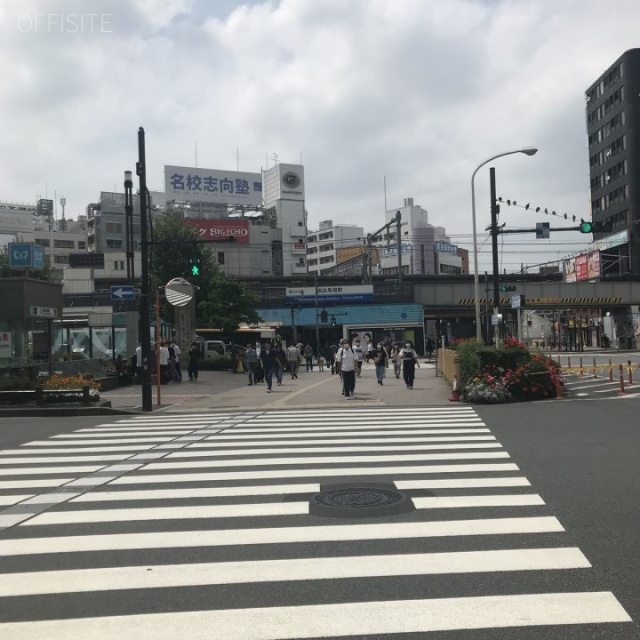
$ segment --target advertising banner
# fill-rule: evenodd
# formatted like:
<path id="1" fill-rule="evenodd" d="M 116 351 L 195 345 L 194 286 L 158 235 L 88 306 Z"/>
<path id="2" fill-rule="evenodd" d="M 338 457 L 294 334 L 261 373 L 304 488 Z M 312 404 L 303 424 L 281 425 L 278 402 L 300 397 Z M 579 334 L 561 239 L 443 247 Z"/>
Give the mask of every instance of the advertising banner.
<path id="1" fill-rule="evenodd" d="M 590 279 L 599 278 L 601 274 L 600 267 L 600 251 L 593 251 L 588 254 L 588 278 Z"/>
<path id="2" fill-rule="evenodd" d="M 587 254 L 581 254 L 575 257 L 575 269 L 576 281 L 588 280 L 588 258 Z"/>
<path id="3" fill-rule="evenodd" d="M 576 282 L 576 265 L 575 258 L 571 258 L 563 260 L 564 268 L 565 282 L 569 283 Z"/>
<path id="4" fill-rule="evenodd" d="M 252 173 L 214 170 L 188 167 L 165 166 L 165 192 L 167 201 L 175 200 L 184 201 L 236 205 L 261 206 L 262 202 L 262 177 L 260 173 Z"/>
<path id="5" fill-rule="evenodd" d="M 245 219 L 224 218 L 222 219 L 185 219 L 185 222 L 197 228 L 199 236 L 203 240 L 214 242 L 218 241 L 222 242 L 232 240 L 240 244 L 249 244 L 249 221 Z"/>

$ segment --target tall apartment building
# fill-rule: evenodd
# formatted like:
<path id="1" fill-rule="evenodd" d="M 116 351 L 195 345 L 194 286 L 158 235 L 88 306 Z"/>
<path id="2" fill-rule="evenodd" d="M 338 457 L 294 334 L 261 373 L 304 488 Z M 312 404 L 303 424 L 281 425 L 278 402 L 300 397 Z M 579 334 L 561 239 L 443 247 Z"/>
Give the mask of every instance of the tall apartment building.
<path id="1" fill-rule="evenodd" d="M 627 51 L 586 90 L 586 113 L 589 153 L 591 204 L 594 244 L 593 248 L 600 250 L 602 277 L 627 273 L 640 274 L 640 183 L 637 178 L 640 173 L 640 47 Z"/>
<path id="2" fill-rule="evenodd" d="M 355 225 L 333 225 L 332 219 L 320 222 L 318 231 L 311 232 L 307 236 L 307 264 L 308 272 L 320 274 L 336 266 L 340 259 L 340 254 L 344 255 L 344 250 L 352 251 L 356 247 L 355 255 L 363 251 L 364 229 Z"/>

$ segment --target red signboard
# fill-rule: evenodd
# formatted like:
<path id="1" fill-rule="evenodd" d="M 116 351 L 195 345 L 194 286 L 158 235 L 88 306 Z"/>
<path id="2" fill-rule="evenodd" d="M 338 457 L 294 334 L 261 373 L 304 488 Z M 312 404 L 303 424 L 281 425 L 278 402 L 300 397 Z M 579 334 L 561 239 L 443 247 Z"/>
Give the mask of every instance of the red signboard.
<path id="1" fill-rule="evenodd" d="M 576 266 L 576 280 L 579 281 L 588 279 L 588 258 L 587 254 L 583 254 L 576 256 L 575 260 Z"/>
<path id="2" fill-rule="evenodd" d="M 234 241 L 238 243 L 245 244 L 249 244 L 249 221 L 242 219 L 230 219 L 185 219 L 186 222 L 197 228 L 201 239 L 213 242 L 225 242 Z"/>
<path id="3" fill-rule="evenodd" d="M 600 251 L 594 251 L 588 254 L 588 275 L 589 279 L 598 278 L 600 277 Z"/>

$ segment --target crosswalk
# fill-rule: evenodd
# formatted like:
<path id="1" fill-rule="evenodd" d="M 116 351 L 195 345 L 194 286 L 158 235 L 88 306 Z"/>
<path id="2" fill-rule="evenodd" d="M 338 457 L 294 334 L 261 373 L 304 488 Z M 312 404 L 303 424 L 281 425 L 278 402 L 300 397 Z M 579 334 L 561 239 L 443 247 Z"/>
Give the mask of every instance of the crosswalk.
<path id="1" fill-rule="evenodd" d="M 10 640 L 214 638 L 218 640 L 291 640 L 301 638 L 459 638 L 476 638 L 525 638 L 527 630 L 542 630 L 549 637 L 561 637 L 568 624 L 582 631 L 582 637 L 631 637 L 633 623 L 612 592 L 591 587 L 591 564 L 579 548 L 569 545 L 565 530 L 471 406 L 424 408 L 359 408 L 298 411 L 235 411 L 200 414 L 134 416 L 0 451 L 0 639 Z M 380 488 L 402 497 L 409 509 L 393 514 L 368 501 Z M 335 489 L 346 500 L 326 517 L 312 506 Z"/>
<path id="2" fill-rule="evenodd" d="M 565 374 L 564 378 L 565 386 L 563 397 L 568 400 L 583 399 L 634 399 L 640 397 L 640 387 L 637 374 L 635 383 L 632 376 L 630 385 L 626 370 L 623 374 L 622 385 L 617 370 L 610 380 L 609 374 L 600 371 L 597 376 L 575 373 Z"/>

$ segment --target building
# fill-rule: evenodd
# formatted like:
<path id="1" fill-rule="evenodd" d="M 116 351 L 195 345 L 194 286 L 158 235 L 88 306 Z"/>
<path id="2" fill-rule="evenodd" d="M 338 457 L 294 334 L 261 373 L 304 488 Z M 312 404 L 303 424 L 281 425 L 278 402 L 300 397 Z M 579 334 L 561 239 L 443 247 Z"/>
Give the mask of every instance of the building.
<path id="1" fill-rule="evenodd" d="M 403 207 L 386 211 L 386 222 L 390 224 L 389 233 L 384 235 L 377 244 L 380 254 L 380 262 L 378 266 L 378 273 L 391 276 L 398 273 L 398 250 L 397 227 L 393 222 L 398 212 L 401 214 L 401 224 L 400 237 L 402 273 L 408 275 L 456 275 L 468 273 L 468 252 L 452 244 L 443 227 L 435 227 L 428 222 L 428 211 L 415 204 L 413 198 L 405 198 Z M 372 272 L 376 273 L 375 266 Z"/>
<path id="2" fill-rule="evenodd" d="M 307 236 L 307 213 L 305 209 L 305 193 L 304 170 L 303 166 L 278 163 L 263 172 L 263 193 L 265 212 L 275 219 L 277 228 L 281 229 L 282 233 L 281 263 L 282 269 L 280 275 L 288 276 L 306 274 L 307 268 L 305 240 Z M 274 261 L 277 257 L 274 246 Z"/>
<path id="3" fill-rule="evenodd" d="M 353 225 L 333 225 L 333 220 L 327 220 L 320 223 L 318 230 L 308 234 L 306 240 L 307 268 L 309 273 L 315 273 L 320 274 L 331 269 L 341 262 L 348 260 L 363 252 L 364 228 Z"/>
<path id="4" fill-rule="evenodd" d="M 586 114 L 589 156 L 591 204 L 594 243 L 592 248 L 601 251 L 602 277 L 631 273 L 640 274 L 640 184 L 636 178 L 640 171 L 640 105 L 637 98 L 640 93 L 640 47 L 627 51 L 586 90 Z"/>

